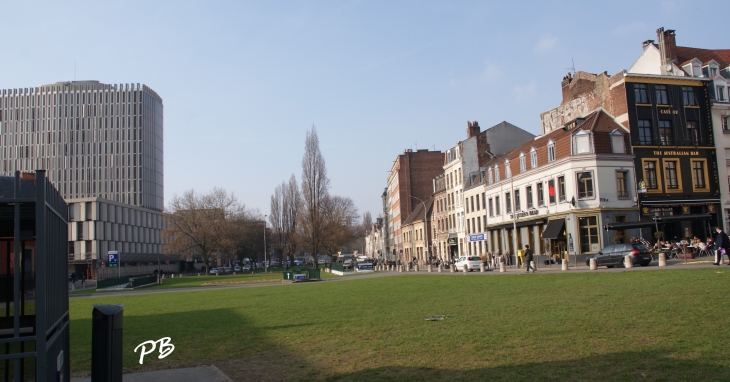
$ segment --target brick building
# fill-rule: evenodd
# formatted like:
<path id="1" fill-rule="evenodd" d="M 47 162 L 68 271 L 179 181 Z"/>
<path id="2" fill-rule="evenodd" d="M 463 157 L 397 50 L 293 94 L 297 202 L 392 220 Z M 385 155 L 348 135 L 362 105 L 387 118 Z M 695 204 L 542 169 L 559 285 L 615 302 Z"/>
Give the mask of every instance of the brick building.
<path id="1" fill-rule="evenodd" d="M 384 217 L 389 221 L 386 226 L 388 230 L 386 251 L 389 255 L 388 260 L 394 260 L 402 255 L 403 245 L 403 238 L 401 228 L 403 223 L 413 211 L 416 205 L 421 203 L 419 199 L 424 201 L 430 198 L 432 193 L 432 181 L 436 175 L 442 172 L 442 153 L 438 151 L 422 150 L 413 151 L 409 149 L 397 157 L 393 164 L 388 177 L 384 210 L 389 213 Z"/>
<path id="2" fill-rule="evenodd" d="M 637 201 L 643 226 L 663 232 L 664 238 L 673 240 L 694 236 L 706 236 L 710 231 L 710 226 L 721 223 L 719 179 L 715 140 L 711 115 L 710 77 L 701 73 L 702 59 L 689 59 L 682 55 L 697 53 L 695 48 L 676 47 L 674 31 L 661 28 L 657 31 L 659 43 L 649 40 L 643 42 L 643 52 L 631 68 L 610 76 L 606 73 L 594 74 L 579 72 L 574 76 L 569 73 L 562 81 L 563 100 L 560 106 L 541 114 L 543 133 L 549 133 L 570 119 L 585 117 L 587 113 L 600 106 L 630 131 L 636 178 L 635 184 L 638 190 Z M 705 70 L 710 69 L 713 64 L 710 59 Z"/>

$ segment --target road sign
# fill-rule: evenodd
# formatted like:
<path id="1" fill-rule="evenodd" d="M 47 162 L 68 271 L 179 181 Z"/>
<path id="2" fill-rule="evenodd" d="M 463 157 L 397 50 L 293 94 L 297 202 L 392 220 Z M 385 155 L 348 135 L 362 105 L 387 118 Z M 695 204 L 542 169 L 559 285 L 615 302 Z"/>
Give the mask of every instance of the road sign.
<path id="1" fill-rule="evenodd" d="M 119 266 L 119 253 L 116 251 L 108 251 L 108 266 L 111 267 L 115 267 Z"/>

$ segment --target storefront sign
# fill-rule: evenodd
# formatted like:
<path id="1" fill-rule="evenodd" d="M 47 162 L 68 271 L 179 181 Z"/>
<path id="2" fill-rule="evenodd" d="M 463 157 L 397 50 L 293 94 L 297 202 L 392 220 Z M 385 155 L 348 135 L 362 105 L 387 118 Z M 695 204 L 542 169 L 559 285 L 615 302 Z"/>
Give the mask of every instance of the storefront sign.
<path id="1" fill-rule="evenodd" d="M 534 209 L 526 211 L 520 212 L 519 212 L 513 215 L 510 215 L 509 218 L 512 219 L 516 217 L 516 218 L 520 218 L 525 217 L 537 215 L 539 214 L 539 210 L 535 209 Z"/>
<path id="2" fill-rule="evenodd" d="M 655 150 L 652 154 L 659 156 L 699 156 L 699 151 L 669 151 L 667 150 L 663 151 L 659 151 Z"/>
<path id="3" fill-rule="evenodd" d="M 447 241 L 448 245 L 457 245 L 457 238 L 449 238 Z"/>
<path id="4" fill-rule="evenodd" d="M 477 234 L 475 235 L 471 235 L 469 236 L 469 240 L 470 242 L 479 241 L 483 241 L 485 237 L 484 234 Z"/>
<path id="5" fill-rule="evenodd" d="M 678 115 L 678 110 L 666 109 L 660 109 L 660 113 L 662 114 L 677 115 Z"/>

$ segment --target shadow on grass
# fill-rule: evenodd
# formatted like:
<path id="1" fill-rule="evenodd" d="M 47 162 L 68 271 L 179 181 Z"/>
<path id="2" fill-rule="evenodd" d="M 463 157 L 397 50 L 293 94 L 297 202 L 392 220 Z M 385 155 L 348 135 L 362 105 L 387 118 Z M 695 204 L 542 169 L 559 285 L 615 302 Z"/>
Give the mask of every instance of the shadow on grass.
<path id="1" fill-rule="evenodd" d="M 704 360 L 689 360 L 666 357 L 653 352 L 626 352 L 580 358 L 572 360 L 537 363 L 532 363 L 527 360 L 514 360 L 515 365 L 500 366 L 467 370 L 454 370 L 430 368 L 399 367 L 395 366 L 366 369 L 344 374 L 327 376 L 323 380 L 330 381 L 487 381 L 648 381 L 730 381 L 730 366 L 726 365 L 726 359 L 717 358 L 718 364 L 713 364 Z M 489 360 L 489 354 L 484 354 L 485 360 Z"/>

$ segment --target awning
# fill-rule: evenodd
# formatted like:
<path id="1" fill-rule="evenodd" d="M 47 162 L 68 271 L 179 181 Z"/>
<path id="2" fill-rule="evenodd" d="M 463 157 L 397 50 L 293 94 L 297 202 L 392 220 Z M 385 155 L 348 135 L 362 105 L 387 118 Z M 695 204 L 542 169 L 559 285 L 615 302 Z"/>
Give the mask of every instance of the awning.
<path id="1" fill-rule="evenodd" d="M 682 215 L 663 216 L 656 218 L 659 223 L 664 223 L 680 221 L 691 220 L 689 221 L 696 220 L 708 220 L 713 218 L 713 216 L 709 214 L 686 214 Z"/>
<path id="2" fill-rule="evenodd" d="M 645 200 L 641 201 L 641 205 L 654 206 L 659 206 L 692 205 L 702 205 L 720 203 L 722 200 L 713 198 L 711 199 L 678 199 L 656 200 Z"/>
<path id="3" fill-rule="evenodd" d="M 540 225 L 545 224 L 545 218 L 540 218 L 536 219 L 521 221 L 517 221 L 516 227 L 520 228 L 521 227 L 526 227 L 534 225 Z M 512 229 L 515 225 L 511 222 L 498 225 L 487 227 L 487 231 L 491 231 L 505 229 Z"/>
<path id="4" fill-rule="evenodd" d="M 620 230 L 636 228 L 651 227 L 655 227 L 655 223 L 652 219 L 651 221 L 640 221 L 630 222 L 610 223 L 605 225 L 605 230 Z"/>
<path id="5" fill-rule="evenodd" d="M 550 220 L 547 225 L 542 235 L 541 239 L 555 239 L 559 237 L 563 234 L 565 223 L 565 219 L 558 219 L 554 220 Z"/>

